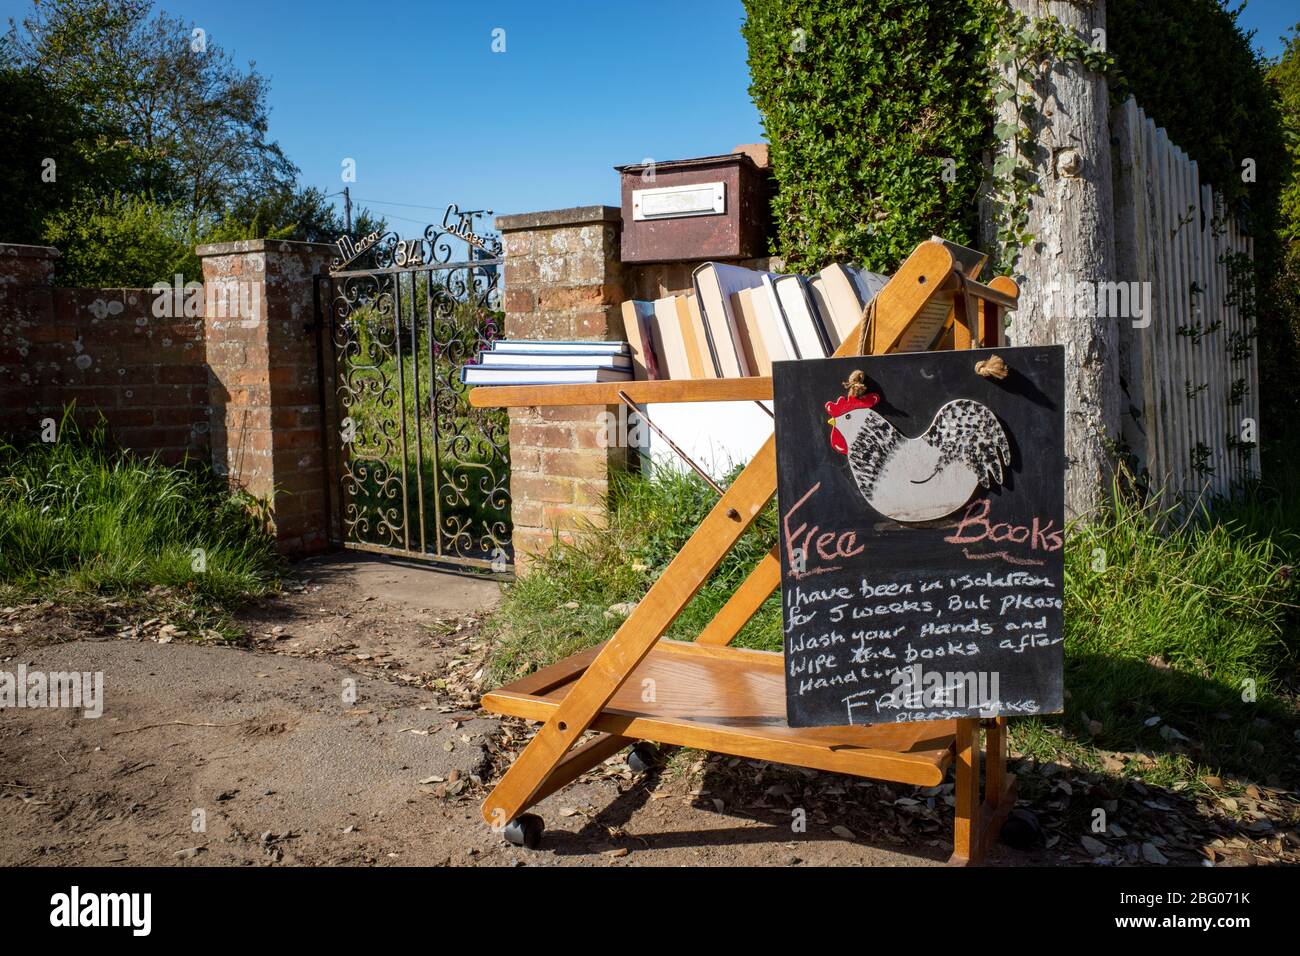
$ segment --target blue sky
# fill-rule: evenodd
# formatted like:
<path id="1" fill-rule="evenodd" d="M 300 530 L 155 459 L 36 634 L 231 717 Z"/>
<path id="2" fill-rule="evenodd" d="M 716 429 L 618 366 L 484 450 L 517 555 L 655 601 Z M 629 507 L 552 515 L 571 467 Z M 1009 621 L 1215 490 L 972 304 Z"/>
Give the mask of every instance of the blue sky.
<path id="1" fill-rule="evenodd" d="M 323 0 L 306 5 L 276 0 L 162 0 L 165 9 L 193 21 L 242 60 L 251 58 L 271 80 L 271 131 L 311 185 L 341 190 L 340 164 L 346 156 L 358 161 L 353 197 L 438 207 L 455 200 L 463 208 L 490 208 L 501 214 L 618 201 L 617 164 L 722 153 L 762 137 L 757 111 L 749 100 L 740 0 L 657 0 L 652 4 L 605 0 L 412 2 L 404 5 Z M 401 232 L 439 212 L 374 203 Z M 505 53 L 493 53 L 493 29 L 504 29 Z"/>
<path id="2" fill-rule="evenodd" d="M 385 215 L 398 231 L 413 231 L 448 203 L 509 213 L 619 201 L 615 164 L 715 154 L 763 138 L 759 117 L 749 98 L 740 0 L 527 0 L 418 0 L 402 5 L 356 0 L 161 0 L 160 7 L 195 23 L 242 62 L 252 59 L 271 82 L 271 134 L 301 168 L 304 182 L 333 192 L 342 188 L 341 162 L 355 158 L 358 176 L 351 193 Z M 1241 22 L 1257 31 L 1256 44 L 1272 55 L 1281 49 L 1279 38 L 1300 16 L 1295 0 L 1249 0 Z M 3 17 L 26 14 L 31 0 L 0 0 Z M 504 29 L 505 53 L 493 53 L 493 30 Z"/>

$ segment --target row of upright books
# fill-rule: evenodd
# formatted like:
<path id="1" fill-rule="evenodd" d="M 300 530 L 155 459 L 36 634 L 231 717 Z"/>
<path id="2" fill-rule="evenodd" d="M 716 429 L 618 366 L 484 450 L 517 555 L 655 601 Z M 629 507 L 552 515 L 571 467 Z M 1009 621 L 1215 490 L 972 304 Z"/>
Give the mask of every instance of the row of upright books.
<path id="1" fill-rule="evenodd" d="M 575 384 L 642 379 L 693 379 L 770 375 L 774 361 L 830 356 L 857 325 L 864 307 L 887 283 L 887 277 L 846 265 L 834 264 L 811 276 L 772 273 L 709 261 L 693 271 L 693 291 L 649 301 L 630 300 L 621 304 L 627 342 L 500 340 L 480 353 L 478 363 L 462 368 L 462 381 L 469 385 Z"/>
<path id="2" fill-rule="evenodd" d="M 693 292 L 649 301 L 627 301 L 621 307 L 636 378 L 704 378 L 770 375 L 774 361 L 825 357 L 833 353 L 859 323 L 864 306 L 886 285 L 887 277 L 846 265 L 832 264 L 813 276 L 771 273 L 710 261 L 693 272 Z"/>

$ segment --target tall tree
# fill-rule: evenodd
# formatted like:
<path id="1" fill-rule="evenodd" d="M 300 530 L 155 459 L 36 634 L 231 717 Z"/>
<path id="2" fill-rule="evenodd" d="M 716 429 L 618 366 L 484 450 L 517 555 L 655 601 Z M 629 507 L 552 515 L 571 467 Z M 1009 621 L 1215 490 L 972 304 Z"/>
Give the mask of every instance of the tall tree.
<path id="1" fill-rule="evenodd" d="M 219 213 L 234 203 L 262 193 L 291 190 L 298 170 L 268 136 L 267 83 L 252 64 L 241 70 L 213 39 L 175 17 L 153 11 L 151 0 L 56 0 L 40 3 L 12 34 L 18 57 L 59 94 L 78 104 L 101 125 L 136 147 L 143 192 L 158 201 L 185 205 L 193 216 Z"/>
<path id="2" fill-rule="evenodd" d="M 1274 91 L 1280 107 L 1289 162 L 1289 166 L 1281 199 L 1281 237 L 1287 243 L 1300 243 L 1300 23 L 1292 28 L 1283 52 L 1276 62 L 1269 65 L 1266 71 L 1267 81 Z"/>

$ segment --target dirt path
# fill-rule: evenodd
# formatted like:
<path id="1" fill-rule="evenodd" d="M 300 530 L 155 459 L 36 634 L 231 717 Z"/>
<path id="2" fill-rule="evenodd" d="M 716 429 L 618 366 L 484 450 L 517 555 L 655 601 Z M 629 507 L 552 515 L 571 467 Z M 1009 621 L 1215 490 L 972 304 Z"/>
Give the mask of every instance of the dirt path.
<path id="1" fill-rule="evenodd" d="M 527 725 L 486 716 L 476 705 L 487 649 L 478 624 L 498 598 L 498 585 L 348 554 L 300 564 L 283 595 L 242 613 L 248 648 L 156 642 L 165 621 L 139 627 L 46 605 L 0 610 L 0 669 L 103 672 L 105 708 L 98 720 L 67 709 L 10 709 L 0 712 L 0 864 L 701 865 L 931 865 L 943 862 L 951 850 L 951 785 L 924 791 L 704 754 L 678 752 L 665 770 L 634 776 L 618 756 L 539 806 L 548 831 L 540 852 L 512 848 L 480 822 L 477 810 L 486 790 L 529 736 Z M 1052 864 L 1079 860 L 1077 835 L 1053 852 L 1021 854 L 999 847 L 992 861 Z M 1172 859 L 1193 843 L 1172 831 L 1153 837 Z M 1248 847 L 1281 836 L 1242 829 L 1233 839 Z M 1158 820 L 1171 821 L 1167 794 L 1152 794 Z M 807 832 L 792 832 L 796 808 L 806 811 Z M 1142 862 L 1131 850 L 1113 862 Z"/>
<path id="2" fill-rule="evenodd" d="M 9 709 L 0 714 L 0 864 L 199 864 L 616 865 L 637 864 L 909 864 L 942 862 L 942 839 L 914 854 L 839 839 L 814 809 L 807 835 L 757 819 L 761 809 L 736 807 L 729 791 L 710 792 L 707 781 L 732 765 L 703 758 L 668 775 L 634 776 L 619 758 L 541 804 L 548 834 L 541 853 L 511 847 L 481 823 L 477 811 L 488 783 L 528 735 L 524 724 L 489 717 L 475 709 L 485 649 L 477 623 L 498 598 L 497 584 L 345 555 L 302 564 L 283 595 L 240 614 L 252 646 L 241 648 L 119 639 L 116 623 L 86 636 L 86 620 L 45 613 L 54 631 L 29 618 L 0 639 L 0 658 L 10 670 L 103 672 L 105 704 L 101 719 L 64 709 Z M 782 818 L 790 787 L 781 773 L 769 782 Z"/>

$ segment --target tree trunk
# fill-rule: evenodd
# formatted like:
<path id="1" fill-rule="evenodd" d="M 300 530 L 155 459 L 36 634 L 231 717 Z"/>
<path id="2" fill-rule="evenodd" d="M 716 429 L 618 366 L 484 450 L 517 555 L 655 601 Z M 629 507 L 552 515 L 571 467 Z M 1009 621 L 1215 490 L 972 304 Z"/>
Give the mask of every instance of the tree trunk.
<path id="1" fill-rule="evenodd" d="M 1038 105 L 1034 133 L 1038 148 L 1033 164 L 1041 192 L 1030 199 L 1028 229 L 1035 240 L 1022 250 L 1014 271 L 1023 289 L 1019 309 L 1012 315 L 1008 338 L 1016 345 L 1064 344 L 1066 356 L 1066 508 L 1069 518 L 1091 514 L 1105 499 L 1120 422 L 1120 393 L 1118 371 L 1118 317 L 1098 315 L 1096 283 L 1116 281 L 1116 273 L 1108 92 L 1105 78 L 1073 61 L 1053 63 L 1038 74 L 1034 87 Z M 1010 0 L 1010 7 L 1033 18 L 1053 16 L 1091 43 L 1095 28 L 1105 29 L 1105 0 Z M 1000 118 L 1014 122 L 1014 103 Z"/>

